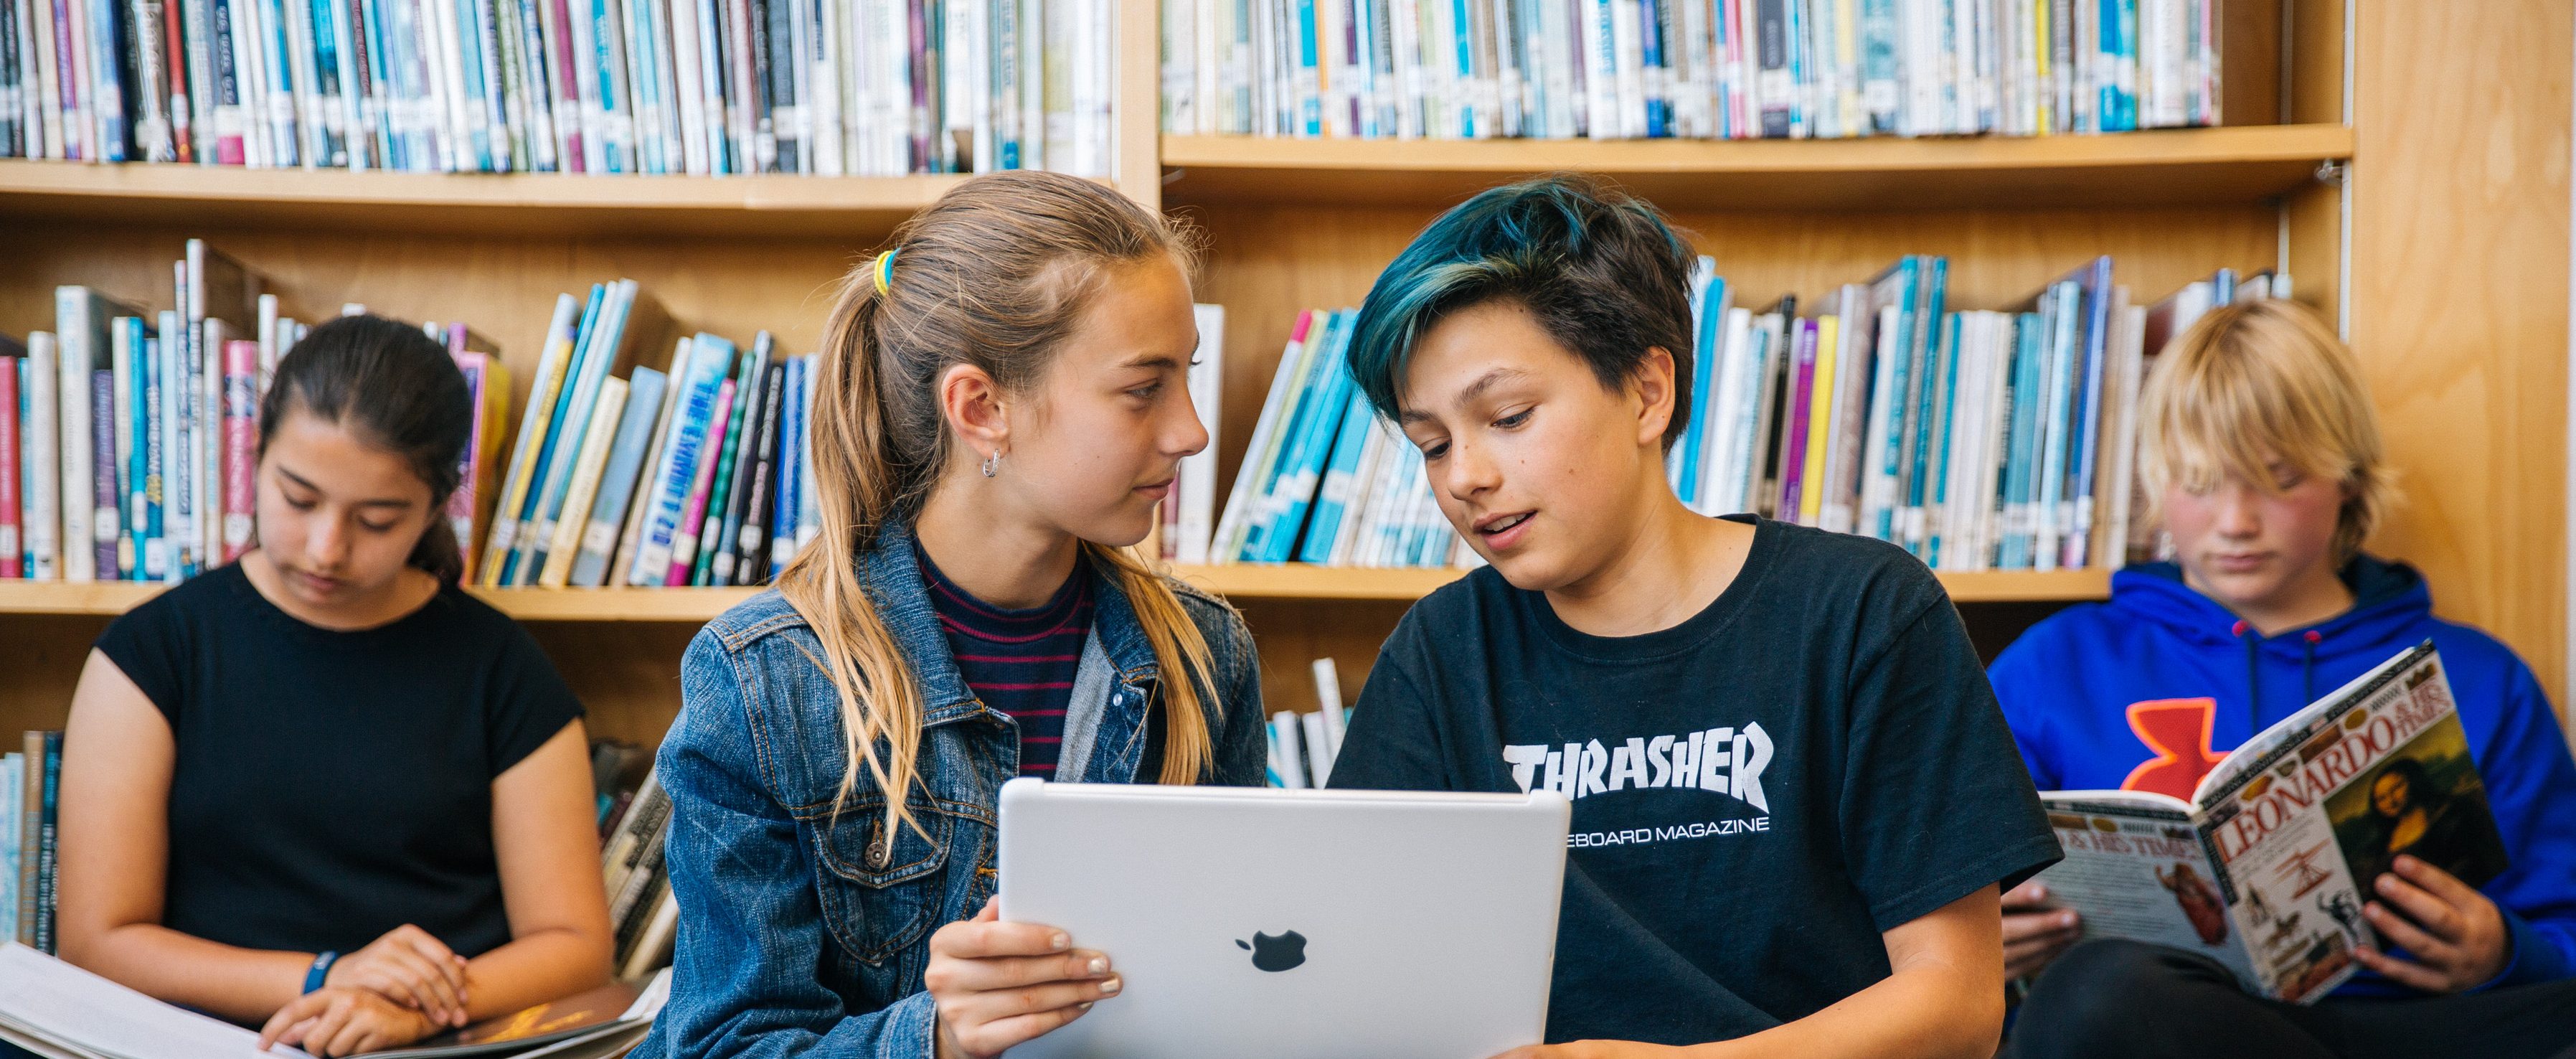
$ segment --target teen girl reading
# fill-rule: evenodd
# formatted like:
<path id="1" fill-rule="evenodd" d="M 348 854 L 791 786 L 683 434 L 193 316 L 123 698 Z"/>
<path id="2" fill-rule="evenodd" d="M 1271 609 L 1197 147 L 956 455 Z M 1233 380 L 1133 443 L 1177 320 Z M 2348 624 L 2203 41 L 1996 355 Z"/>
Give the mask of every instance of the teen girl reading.
<path id="1" fill-rule="evenodd" d="M 257 545 L 237 562 L 180 584 L 118 619 L 95 644 L 70 709 L 62 770 L 59 925 L 64 958 L 152 996 L 265 1030 L 262 1037 L 326 1057 L 389 1048 L 607 982 L 612 945 L 599 869 L 590 765 L 580 706 L 523 628 L 456 587 L 462 564 L 444 512 L 471 425 L 466 383 L 444 349 L 413 326 L 360 315 L 318 325 L 280 361 L 261 411 L 256 476 Z"/>

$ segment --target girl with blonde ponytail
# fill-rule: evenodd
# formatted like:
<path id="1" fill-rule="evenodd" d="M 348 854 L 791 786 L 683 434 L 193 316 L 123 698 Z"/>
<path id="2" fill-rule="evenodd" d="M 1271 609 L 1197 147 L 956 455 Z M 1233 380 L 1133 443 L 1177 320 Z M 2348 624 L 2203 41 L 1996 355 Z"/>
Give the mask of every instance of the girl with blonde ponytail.
<path id="1" fill-rule="evenodd" d="M 1108 958 L 1045 926 L 999 923 L 994 912 L 997 789 L 1021 774 L 1067 781 L 1256 784 L 1264 772 L 1257 661 L 1241 619 L 1221 601 L 1161 576 L 1134 555 L 1182 458 L 1208 444 L 1184 383 L 1197 342 L 1187 275 L 1193 246 L 1164 219 L 1096 183 L 1042 172 L 1006 172 L 968 180 L 897 230 L 893 244 L 845 278 L 825 333 L 810 429 L 822 531 L 767 592 L 724 614 L 696 636 L 682 664 L 683 708 L 661 748 L 658 774 L 674 805 L 665 858 L 682 915 L 672 1001 L 638 1055 L 990 1057 L 1074 1019 L 1122 986 Z"/>

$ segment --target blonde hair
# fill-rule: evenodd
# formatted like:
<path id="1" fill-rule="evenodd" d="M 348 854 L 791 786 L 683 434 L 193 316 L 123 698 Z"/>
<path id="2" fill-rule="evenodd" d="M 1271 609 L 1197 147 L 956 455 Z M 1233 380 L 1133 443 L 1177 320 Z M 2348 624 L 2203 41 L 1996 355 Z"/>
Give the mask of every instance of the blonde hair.
<path id="1" fill-rule="evenodd" d="M 952 444 L 935 392 L 937 379 L 952 365 L 969 364 L 987 372 L 1006 393 L 1027 392 L 1112 267 L 1166 258 L 1188 269 L 1196 254 L 1188 232 L 1095 182 L 1047 172 L 1009 171 L 968 179 L 898 227 L 890 276 L 875 259 L 845 275 L 824 334 L 809 430 L 822 532 L 780 573 L 779 591 L 813 629 L 823 651 L 822 665 L 837 692 L 847 757 L 834 812 L 851 798 L 863 766 L 887 798 L 882 843 L 913 818 L 904 804 L 918 773 L 924 704 L 917 678 L 860 581 L 861 556 L 889 520 L 910 518 L 947 464 Z M 1185 785 L 1199 780 L 1213 758 L 1204 705 L 1215 697 L 1208 645 L 1168 582 L 1130 551 L 1085 541 L 1080 549 L 1088 562 L 1115 575 L 1158 659 L 1164 735 L 1160 782 Z"/>
<path id="2" fill-rule="evenodd" d="M 2314 310 L 2294 301 L 2265 299 L 2218 308 L 2206 314 L 2164 349 L 2145 384 L 2139 407 L 2141 469 L 2151 507 L 2158 506 L 2168 485 L 2205 492 L 2230 475 L 2276 495 L 2282 490 L 2268 464 L 2277 459 L 2305 474 L 2338 481 L 2346 492 L 2333 542 L 2333 559 L 2338 565 L 2354 556 L 2397 496 L 2374 410 L 2351 352 Z"/>

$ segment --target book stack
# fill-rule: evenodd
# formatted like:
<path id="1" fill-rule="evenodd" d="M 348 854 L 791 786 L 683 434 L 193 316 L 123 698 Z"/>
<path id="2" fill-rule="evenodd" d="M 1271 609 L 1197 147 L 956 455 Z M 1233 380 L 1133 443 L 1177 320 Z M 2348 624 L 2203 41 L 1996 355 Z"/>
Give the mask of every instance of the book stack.
<path id="1" fill-rule="evenodd" d="M 2003 311 L 1950 309 L 1946 258 L 1908 255 L 1867 283 L 1841 286 L 1805 317 L 1793 295 L 1758 311 L 1733 305 L 1734 292 L 1704 257 L 1693 280 L 1696 330 L 1688 427 L 1668 456 L 1668 475 L 1685 503 L 1706 514 L 1743 512 L 1895 541 L 1940 571 L 2051 570 L 2122 565 L 2142 506 L 2136 503 L 2135 410 L 2149 355 L 2214 303 L 2289 294 L 2289 278 L 2262 273 L 2241 284 L 2225 269 L 2152 308 L 2133 304 L 2107 256 L 2088 262 Z"/>
<path id="2" fill-rule="evenodd" d="M 663 859 L 672 803 L 659 784 L 657 773 L 649 770 L 632 793 L 618 818 L 609 827 L 603 847 L 603 872 L 615 945 L 613 963 L 621 980 L 640 980 L 671 962 L 678 912 Z"/>
<path id="3" fill-rule="evenodd" d="M 248 0 L 0 0 L 0 157 L 400 171 L 871 175 L 1040 168 L 1105 177 L 1113 167 L 1116 0 Z"/>
<path id="4" fill-rule="evenodd" d="M 1281 711 L 1272 715 L 1267 728 L 1267 786 L 1292 789 L 1325 789 L 1347 727 L 1350 710 L 1343 705 L 1336 663 L 1327 656 L 1311 663 L 1318 696 L 1318 710 L 1310 712 Z"/>
<path id="5" fill-rule="evenodd" d="M 820 527 L 807 477 L 806 421 L 816 357 L 780 353 L 764 330 L 747 350 L 708 332 L 672 339 L 667 319 L 631 279 L 593 287 L 586 303 L 561 295 L 507 464 L 497 468 L 496 505 L 473 576 L 482 586 L 721 586 L 765 583 Z M 634 363 L 646 349 L 671 349 L 664 370 Z"/>
<path id="6" fill-rule="evenodd" d="M 62 736 L 60 731 L 25 732 L 22 752 L 0 755 L 0 943 L 13 941 L 47 953 L 55 952 L 54 912 L 57 845 L 56 828 Z"/>
<path id="7" fill-rule="evenodd" d="M 1357 310 L 1304 310 L 1296 320 L 1223 512 L 1204 538 L 1188 532 L 1199 521 L 1184 508 L 1173 549 L 1179 561 L 1220 564 L 1304 562 L 1323 565 L 1386 568 L 1464 566 L 1477 560 L 1436 507 L 1418 450 L 1376 416 L 1347 370 L 1345 358 Z M 1181 494 L 1184 506 L 1213 491 Z"/>
<path id="8" fill-rule="evenodd" d="M 1170 133 L 1355 138 L 1824 138 L 1990 134 L 2033 136 L 2220 124 L 2219 0 L 1476 0 L 1171 0 L 1163 5 L 1163 130 Z"/>
<path id="9" fill-rule="evenodd" d="M 200 240 L 189 240 L 184 257 L 173 263 L 172 309 L 150 312 L 80 285 L 55 290 L 55 332 L 34 332 L 25 343 L 0 339 L 0 448 L 0 507 L 0 577 L 82 582 L 120 580 L 175 581 L 229 561 L 250 545 L 257 406 L 278 357 L 304 328 L 279 314 L 276 297 L 260 294 L 258 277 Z"/>

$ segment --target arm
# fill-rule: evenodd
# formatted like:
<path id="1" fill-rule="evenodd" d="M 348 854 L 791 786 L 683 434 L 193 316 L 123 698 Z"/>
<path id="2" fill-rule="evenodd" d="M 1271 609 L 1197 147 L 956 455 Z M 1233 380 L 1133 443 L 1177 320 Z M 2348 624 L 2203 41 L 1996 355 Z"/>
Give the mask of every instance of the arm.
<path id="1" fill-rule="evenodd" d="M 103 654 L 92 650 L 77 685 L 65 736 L 60 805 L 59 922 L 61 952 L 65 960 L 159 999 L 243 1023 L 258 1023 L 298 996 L 316 953 L 246 950 L 193 937 L 161 926 L 168 853 L 168 802 L 177 748 L 168 722 L 130 678 Z"/>
<path id="2" fill-rule="evenodd" d="M 516 1011 L 604 984 L 610 979 L 613 941 L 601 871 L 591 769 L 585 725 L 577 719 L 493 781 L 492 834 L 512 941 L 469 961 L 467 1015 L 476 1020 Z"/>
<path id="3" fill-rule="evenodd" d="M 1736 1040 L 1681 1047 L 1622 1042 L 1590 1041 L 1515 1050 L 1500 1059 L 1747 1059 L 1784 1054 L 1816 1059 L 1977 1059 L 1994 1054 L 2004 1020 L 2003 959 L 1997 887 L 1990 885 L 1882 934 L 1891 966 L 1890 976 L 1806 1018 Z"/>
<path id="4" fill-rule="evenodd" d="M 658 775 L 673 804 L 664 856 L 684 927 L 676 953 L 672 998 L 654 1029 L 670 1054 L 709 1058 L 818 1056 L 923 1059 L 933 1054 L 934 1007 L 928 992 L 917 992 L 877 1011 L 855 1012 L 815 975 L 827 962 L 827 938 L 812 863 L 794 820 L 765 787 L 738 663 L 713 633 L 701 632 L 692 643 L 681 667 L 684 705 L 658 755 Z"/>

